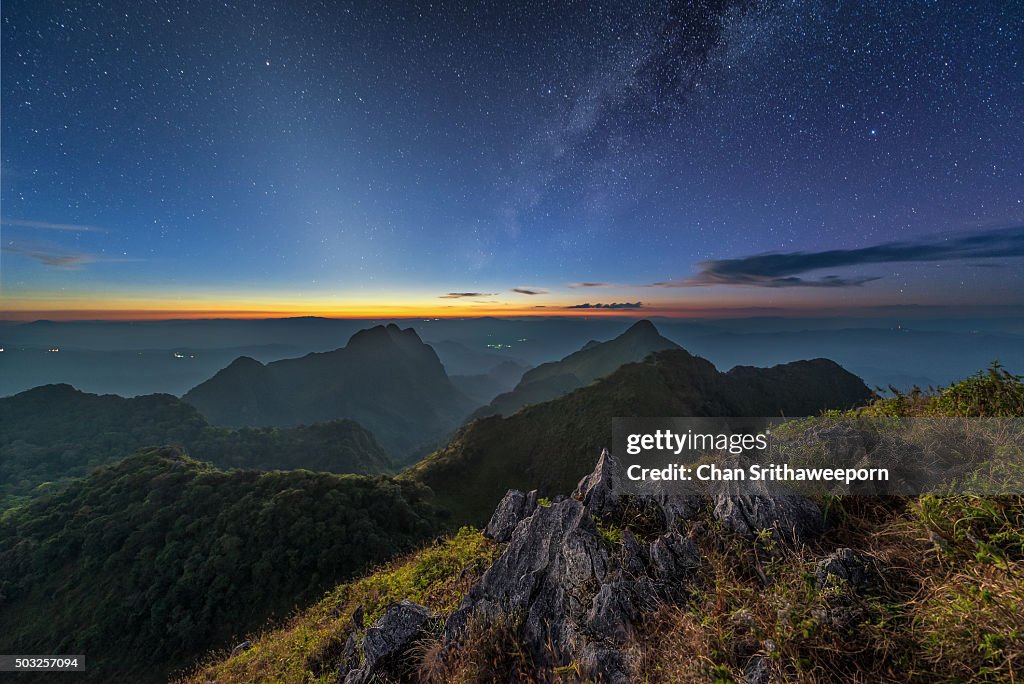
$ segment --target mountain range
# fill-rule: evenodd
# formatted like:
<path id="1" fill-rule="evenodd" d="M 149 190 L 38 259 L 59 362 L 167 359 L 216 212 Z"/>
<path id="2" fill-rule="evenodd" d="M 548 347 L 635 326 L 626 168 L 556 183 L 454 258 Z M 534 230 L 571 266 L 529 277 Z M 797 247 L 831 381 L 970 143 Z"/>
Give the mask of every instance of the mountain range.
<path id="1" fill-rule="evenodd" d="M 338 473 L 384 474 L 394 472 L 395 466 L 369 432 L 350 419 L 288 428 L 226 428 L 210 426 L 194 407 L 171 395 L 159 394 L 128 398 L 84 393 L 67 384 L 43 386 L 0 400 L 0 510 L 29 495 L 38 495 L 88 473 L 93 468 L 119 460 L 146 446 L 180 445 L 192 455 L 223 468 L 274 469 L 307 469 Z"/>
<path id="2" fill-rule="evenodd" d="M 478 418 L 490 415 L 510 415 L 524 406 L 554 399 L 611 373 L 624 364 L 642 360 L 651 353 L 668 349 L 680 349 L 679 345 L 661 336 L 653 324 L 645 319 L 637 322 L 620 335 L 606 342 L 591 340 L 579 350 L 558 361 L 545 363 L 526 372 L 512 391 L 499 395 L 486 406 L 474 412 L 473 417 Z"/>
<path id="3" fill-rule="evenodd" d="M 737 367 L 723 374 L 706 360 L 677 348 L 653 353 L 643 361 L 624 365 L 609 375 L 557 399 L 525 407 L 509 417 L 491 416 L 476 420 L 463 427 L 447 445 L 411 468 L 405 475 L 430 486 L 442 506 L 452 511 L 458 521 L 480 525 L 509 487 L 525 490 L 539 489 L 548 494 L 567 493 L 589 469 L 600 450 L 610 444 L 613 417 L 674 416 L 807 416 L 828 409 L 847 409 L 867 401 L 873 394 L 858 377 L 826 358 L 795 362 L 767 368 Z"/>
<path id="4" fill-rule="evenodd" d="M 453 430 L 473 408 L 473 402 L 452 383 L 434 350 L 423 342 L 412 328 L 402 329 L 393 324 L 377 326 L 355 333 L 344 348 L 264 364 L 242 356 L 182 397 L 196 408 L 213 424 L 232 426 L 288 426 L 348 418 L 369 429 L 398 464 L 410 463 Z"/>

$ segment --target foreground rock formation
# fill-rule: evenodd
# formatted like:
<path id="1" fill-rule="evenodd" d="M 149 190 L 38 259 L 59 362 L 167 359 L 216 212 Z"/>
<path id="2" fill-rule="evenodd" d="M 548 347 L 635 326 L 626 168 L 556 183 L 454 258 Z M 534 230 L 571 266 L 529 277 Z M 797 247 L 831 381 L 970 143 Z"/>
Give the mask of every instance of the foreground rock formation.
<path id="1" fill-rule="evenodd" d="M 394 605 L 358 639 L 352 638 L 346 648 L 349 664 L 344 681 L 353 684 L 402 676 L 401 662 L 418 641 L 436 634 L 443 650 L 458 650 L 480 625 L 509 624 L 534 665 L 543 672 L 570 665 L 581 679 L 605 682 L 628 682 L 638 676 L 639 656 L 629 644 L 640 619 L 660 602 L 684 602 L 692 589 L 702 557 L 693 542 L 681 534 L 679 523 L 696 514 L 704 506 L 713 506 L 714 515 L 722 524 L 742 535 L 754 537 L 768 529 L 777 530 L 787 543 L 821 532 L 821 511 L 810 501 L 797 497 L 758 496 L 723 490 L 711 502 L 694 497 L 673 497 L 656 491 L 642 496 L 622 496 L 616 489 L 617 460 L 605 450 L 592 473 L 581 480 L 572 497 L 550 503 L 538 498 L 537 492 L 509 491 L 496 509 L 484 533 L 507 547 L 438 630 L 431 627 L 440 621 L 425 608 L 404 600 Z M 644 537 L 611 524 L 627 514 L 643 523 Z"/>

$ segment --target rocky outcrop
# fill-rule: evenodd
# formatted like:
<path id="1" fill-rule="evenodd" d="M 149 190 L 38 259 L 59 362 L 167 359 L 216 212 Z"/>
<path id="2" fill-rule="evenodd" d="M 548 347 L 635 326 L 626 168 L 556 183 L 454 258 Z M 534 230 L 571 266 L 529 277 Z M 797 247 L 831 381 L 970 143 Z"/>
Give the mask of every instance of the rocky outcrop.
<path id="1" fill-rule="evenodd" d="M 614 486 L 618 476 L 618 463 L 605 448 L 601 454 L 593 472 L 587 475 L 579 482 L 573 495 L 575 499 L 581 501 L 591 514 L 599 518 L 604 518 L 615 513 L 619 498 Z"/>
<path id="2" fill-rule="evenodd" d="M 620 464 L 605 450 L 593 472 L 581 480 L 573 497 L 545 506 L 536 505 L 535 496 L 509 491 L 488 526 L 494 539 L 500 539 L 512 520 L 519 519 L 505 550 L 446 623 L 445 640 L 454 645 L 464 638 L 471 622 L 493 622 L 501 616 L 520 616 L 519 637 L 536 665 L 555 668 L 575 661 L 583 677 L 604 682 L 626 682 L 634 674 L 637 656 L 627 646 L 637 620 L 660 600 L 674 601 L 683 599 L 701 559 L 694 544 L 666 527 L 651 543 L 643 543 L 628 530 L 621 531 L 621 541 L 609 542 L 597 524 L 610 518 L 623 504 L 615 489 L 615 474 Z M 662 513 L 662 522 L 676 517 L 677 513 Z M 534 506 L 532 512 L 524 510 L 528 502 Z M 653 497 L 647 503 L 658 505 Z"/>
<path id="3" fill-rule="evenodd" d="M 863 590 L 869 583 L 872 577 L 873 565 L 870 559 L 859 554 L 848 548 L 840 548 L 817 563 L 815 567 L 815 584 L 819 590 L 844 584 L 852 590 L 857 591 Z"/>
<path id="4" fill-rule="evenodd" d="M 429 626 L 434 621 L 428 609 L 409 600 L 403 600 L 390 606 L 383 616 L 368 629 L 360 642 L 352 634 L 345 648 L 350 669 L 345 673 L 344 684 L 365 684 L 371 681 L 400 679 L 408 669 L 407 657 L 411 648 L 421 639 L 429 634 Z"/>
<path id="5" fill-rule="evenodd" d="M 714 506 L 713 514 L 727 529 L 749 538 L 756 538 L 766 532 L 772 533 L 774 540 L 793 545 L 821 534 L 825 529 L 824 515 L 817 505 L 805 498 L 764 481 L 724 481 L 713 497 Z M 738 463 L 730 462 L 728 467 L 734 467 Z"/>
<path id="6" fill-rule="evenodd" d="M 483 535 L 499 543 L 507 543 L 511 538 L 512 534 L 520 521 L 532 514 L 538 503 L 537 490 L 526 493 L 516 490 L 510 490 L 496 508 L 490 520 L 483 530 Z"/>
<path id="7" fill-rule="evenodd" d="M 570 665 L 581 680 L 610 683 L 634 681 L 639 674 L 640 657 L 633 638 L 640 621 L 664 602 L 681 604 L 690 598 L 702 560 L 696 544 L 684 535 L 679 522 L 705 507 L 707 498 L 670 496 L 656 489 L 626 497 L 617 488 L 620 463 L 605 449 L 592 472 L 580 481 L 572 497 L 542 504 L 536 492 L 509 491 L 496 508 L 483 534 L 507 546 L 447 619 L 441 632 L 440 652 L 456 653 L 489 625 L 509 625 L 531 664 L 543 672 Z M 751 495 L 749 490 L 724 490 L 714 498 L 715 514 L 727 528 L 751 537 L 768 528 L 779 532 L 784 540 L 797 540 L 822 531 L 822 512 L 805 498 L 773 496 L 774 491 L 764 488 Z M 354 636 L 347 647 L 352 668 L 344 682 L 352 684 L 393 677 L 410 645 L 430 631 L 431 618 L 425 608 L 406 602 L 394 606 L 358 640 Z M 825 572 L 856 579 L 852 561 L 840 551 Z M 748 681 L 767 682 L 768 660 L 750 662 Z M 644 519 L 644 536 L 615 526 L 625 518 L 633 520 Z"/>

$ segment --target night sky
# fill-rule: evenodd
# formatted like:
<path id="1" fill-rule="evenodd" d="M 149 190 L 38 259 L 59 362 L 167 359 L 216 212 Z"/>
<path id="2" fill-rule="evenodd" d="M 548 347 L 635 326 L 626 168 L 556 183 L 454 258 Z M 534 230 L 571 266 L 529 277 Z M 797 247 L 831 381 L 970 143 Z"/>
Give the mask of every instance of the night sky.
<path id="1" fill-rule="evenodd" d="M 7 0 L 2 4 L 2 309 L 9 315 L 94 316 L 318 313 L 329 315 L 548 313 L 717 314 L 748 311 L 819 312 L 894 305 L 975 306 L 1024 303 L 1024 5 L 1019 2 L 539 3 L 151 2 Z"/>

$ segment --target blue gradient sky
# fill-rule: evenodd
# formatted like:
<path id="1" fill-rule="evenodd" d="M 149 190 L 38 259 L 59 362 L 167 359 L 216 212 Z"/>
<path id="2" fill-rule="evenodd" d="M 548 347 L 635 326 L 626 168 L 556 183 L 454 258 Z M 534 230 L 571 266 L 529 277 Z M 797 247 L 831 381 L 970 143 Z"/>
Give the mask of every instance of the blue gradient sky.
<path id="1" fill-rule="evenodd" d="M 790 310 L 902 304 L 965 306 L 1024 303 L 1024 7 L 1019 3 L 822 2 L 744 3 L 496 3 L 470 7 L 452 3 L 104 2 L 5 2 L 2 9 L 2 265 L 3 311 L 20 315 L 109 311 L 305 313 L 578 313 L 577 304 L 618 304 L 664 314 L 778 306 Z M 748 258 L 764 253 L 790 254 L 783 267 Z"/>

